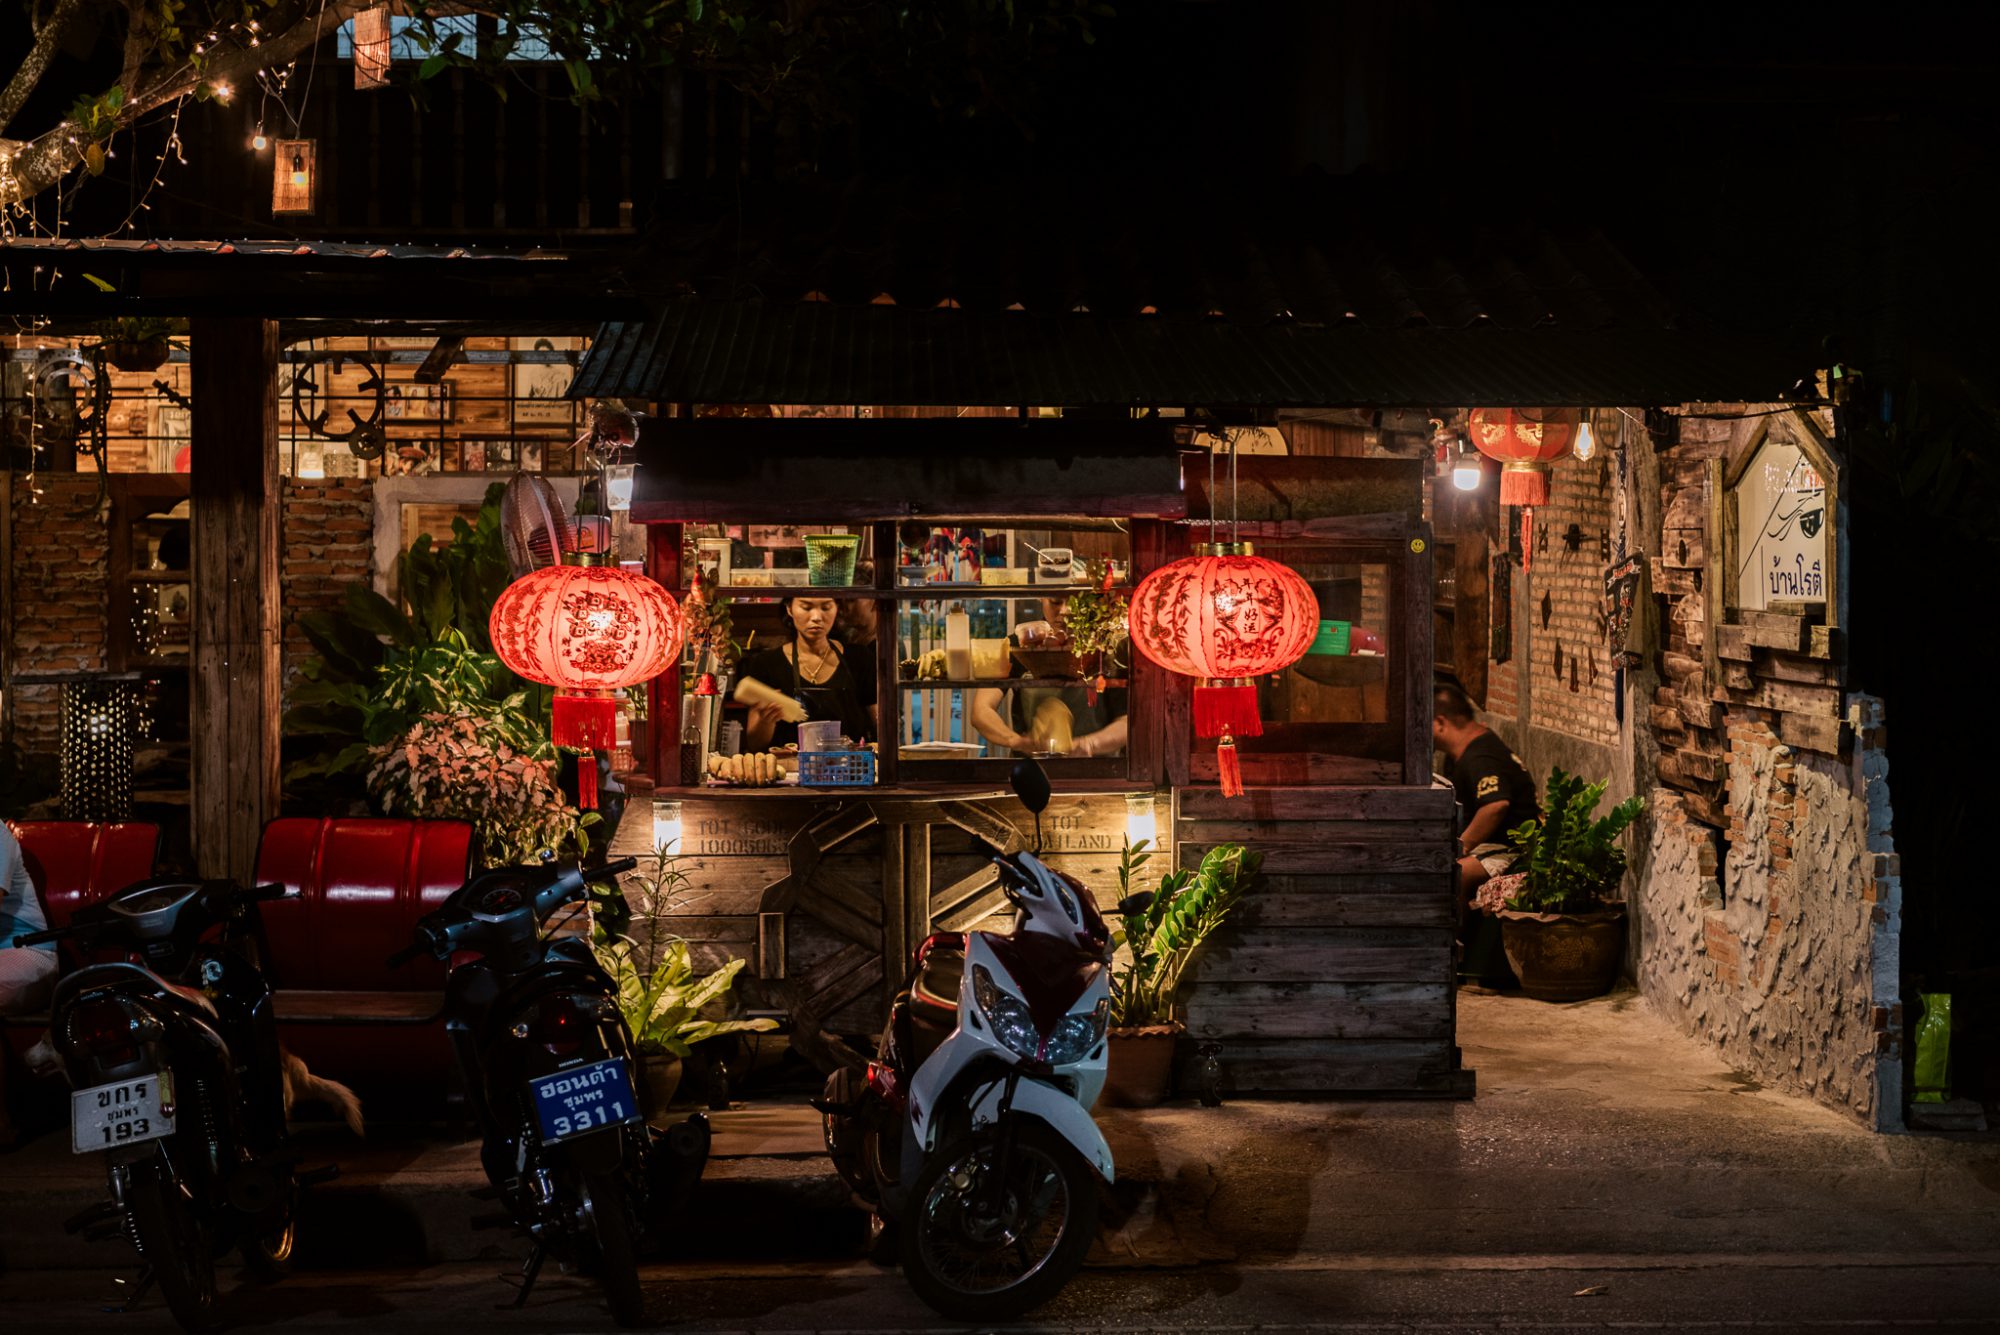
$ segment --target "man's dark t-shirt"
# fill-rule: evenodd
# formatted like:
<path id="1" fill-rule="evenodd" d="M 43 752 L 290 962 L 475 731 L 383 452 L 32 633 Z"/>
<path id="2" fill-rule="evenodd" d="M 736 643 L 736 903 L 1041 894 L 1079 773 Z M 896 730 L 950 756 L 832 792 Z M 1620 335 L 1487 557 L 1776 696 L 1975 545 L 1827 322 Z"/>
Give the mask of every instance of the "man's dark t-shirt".
<path id="1" fill-rule="evenodd" d="M 1488 731 L 1471 741 L 1451 766 L 1451 777 L 1461 809 L 1460 834 L 1464 831 L 1480 808 L 1496 800 L 1504 800 L 1509 804 L 1500 829 L 1491 837 L 1494 842 L 1509 842 L 1506 832 L 1538 818 L 1539 808 L 1534 782 L 1519 760 L 1497 734 Z"/>

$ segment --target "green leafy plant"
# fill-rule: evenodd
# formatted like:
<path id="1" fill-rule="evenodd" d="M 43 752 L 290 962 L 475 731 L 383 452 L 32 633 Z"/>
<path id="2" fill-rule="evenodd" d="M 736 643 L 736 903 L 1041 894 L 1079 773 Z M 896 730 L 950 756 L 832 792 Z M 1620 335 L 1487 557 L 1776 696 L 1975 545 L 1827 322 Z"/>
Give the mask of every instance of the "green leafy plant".
<path id="1" fill-rule="evenodd" d="M 1609 782 L 1588 783 L 1556 766 L 1544 791 L 1544 817 L 1538 822 L 1524 822 L 1508 833 L 1521 852 L 1516 864 L 1522 879 L 1505 903 L 1508 909 L 1524 912 L 1574 913 L 1591 911 L 1615 892 L 1625 871 L 1626 855 L 1616 840 L 1644 809 L 1644 799 L 1636 795 L 1618 804 L 1604 817 L 1592 819 Z"/>
<path id="2" fill-rule="evenodd" d="M 398 581 L 410 608 L 406 611 L 362 581 L 348 586 L 337 609 L 306 614 L 297 623 L 316 651 L 289 690 L 283 726 L 290 760 L 285 773 L 288 795 L 298 803 L 329 810 L 363 801 L 374 750 L 403 735 L 424 714 L 468 716 L 489 725 L 511 749 L 536 759 L 551 759 L 548 688 L 518 678 L 492 654 L 487 627 L 492 605 L 510 580 L 498 522 L 499 483 L 488 489 L 476 522 L 454 518 L 452 542 L 440 546 L 422 534 L 397 561 Z"/>
<path id="3" fill-rule="evenodd" d="M 602 922 L 593 949 L 617 986 L 620 1009 L 640 1054 L 686 1057 L 694 1045 L 709 1039 L 734 1033 L 771 1031 L 777 1027 L 773 1019 L 710 1018 L 707 1014 L 725 1003 L 746 961 L 737 958 L 704 975 L 695 975 L 688 941 L 666 929 L 668 912 L 690 883 L 677 858 L 663 847 L 627 883 L 626 898 L 636 898 L 632 917 L 640 935 L 614 931 Z"/>
<path id="4" fill-rule="evenodd" d="M 1213 847 L 1196 869 L 1180 869 L 1163 877 L 1147 910 L 1129 917 L 1113 939 L 1124 954 L 1113 970 L 1111 1024 L 1120 1028 L 1162 1024 L 1173 1021 L 1179 984 L 1198 947 L 1220 926 L 1256 876 L 1263 856 L 1234 843 Z M 1122 851 L 1119 878 L 1121 899 L 1129 895 L 1151 856 L 1147 841 L 1127 841 Z"/>
<path id="5" fill-rule="evenodd" d="M 1064 629 L 1069 636 L 1071 651 L 1079 655 L 1098 653 L 1108 657 L 1117 653 L 1129 637 L 1126 599 L 1121 595 L 1103 590 L 1105 570 L 1103 563 L 1097 562 L 1088 567 L 1087 581 L 1094 587 L 1067 597 L 1062 616 Z"/>
<path id="6" fill-rule="evenodd" d="M 95 332 L 107 343 L 114 342 L 143 344 L 171 340 L 172 336 L 187 334 L 187 322 L 183 319 L 155 317 L 121 317 L 98 322 Z"/>

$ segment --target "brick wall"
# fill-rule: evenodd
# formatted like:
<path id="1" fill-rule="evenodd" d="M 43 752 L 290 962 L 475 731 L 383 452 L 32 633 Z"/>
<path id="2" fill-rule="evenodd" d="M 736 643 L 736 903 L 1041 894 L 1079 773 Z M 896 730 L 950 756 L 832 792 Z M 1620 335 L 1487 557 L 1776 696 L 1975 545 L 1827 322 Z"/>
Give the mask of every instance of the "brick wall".
<path id="1" fill-rule="evenodd" d="M 366 479 L 287 479 L 284 484 L 282 517 L 281 620 L 284 681 L 290 683 L 300 663 L 314 653 L 298 624 L 301 615 L 339 607 L 347 585 L 371 579 L 373 528 L 373 484 Z"/>
<path id="2" fill-rule="evenodd" d="M 10 567 L 12 610 L 10 669 L 15 674 L 103 670 L 106 665 L 108 535 L 99 507 L 98 480 L 94 475 L 41 473 L 31 487 L 24 475 L 14 477 Z M 6 692 L 15 743 L 27 754 L 55 754 L 60 737 L 60 686 L 22 686 Z"/>
<path id="3" fill-rule="evenodd" d="M 1525 670 L 1533 675 L 1533 723 L 1537 728 L 1554 730 L 1602 745 L 1616 745 L 1619 733 L 1614 706 L 1614 673 L 1609 663 L 1602 607 L 1604 570 L 1611 560 L 1612 454 L 1601 447 L 1589 462 L 1566 455 L 1555 462 L 1550 503 L 1534 509 L 1533 565 L 1517 582 L 1524 602 L 1515 609 L 1533 622 L 1532 657 Z"/>

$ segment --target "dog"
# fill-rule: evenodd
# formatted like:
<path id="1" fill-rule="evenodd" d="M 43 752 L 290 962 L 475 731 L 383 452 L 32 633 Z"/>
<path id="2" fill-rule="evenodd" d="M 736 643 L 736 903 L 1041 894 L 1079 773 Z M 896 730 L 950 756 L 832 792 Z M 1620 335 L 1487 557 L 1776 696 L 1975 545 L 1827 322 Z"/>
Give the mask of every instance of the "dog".
<path id="1" fill-rule="evenodd" d="M 286 1121 L 290 1122 L 294 1105 L 300 1103 L 317 1103 L 332 1109 L 357 1137 L 365 1136 L 361 1102 L 352 1089 L 339 1082 L 314 1075 L 300 1057 L 280 1047 L 283 1105 Z M 47 1034 L 23 1055 L 26 1066 L 39 1077 L 53 1078 L 63 1074 L 62 1062 Z"/>
<path id="2" fill-rule="evenodd" d="M 319 1103 L 333 1109 L 357 1138 L 365 1135 L 361 1103 L 355 1092 L 342 1083 L 312 1074 L 302 1059 L 281 1047 L 283 1106 L 288 1124 L 296 1102 Z"/>

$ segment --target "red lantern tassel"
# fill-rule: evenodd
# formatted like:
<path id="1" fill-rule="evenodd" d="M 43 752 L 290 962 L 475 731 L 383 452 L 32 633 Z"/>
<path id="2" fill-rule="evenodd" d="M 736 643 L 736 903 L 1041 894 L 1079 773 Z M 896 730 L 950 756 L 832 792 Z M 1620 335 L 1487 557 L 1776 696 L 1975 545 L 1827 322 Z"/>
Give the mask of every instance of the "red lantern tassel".
<path id="1" fill-rule="evenodd" d="M 1226 727 L 1217 746 L 1218 774 L 1221 794 L 1225 798 L 1240 797 L 1244 792 L 1238 751 L 1233 737 Z"/>
<path id="2" fill-rule="evenodd" d="M 1203 681 L 1193 692 L 1193 711 L 1196 734 L 1202 737 L 1215 737 L 1236 734 L 1244 736 L 1261 736 L 1263 731 L 1257 708 L 1257 695 L 1254 685 L 1244 679 Z"/>
<path id="3" fill-rule="evenodd" d="M 1532 567 L 1534 512 L 1532 506 L 1526 506 L 1521 510 L 1522 568 L 1524 572 L 1530 571 Z"/>
<path id="4" fill-rule="evenodd" d="M 584 752 L 577 757 L 576 769 L 579 810 L 589 811 L 597 808 L 597 758 L 595 750 Z"/>
<path id="5" fill-rule="evenodd" d="M 1518 506 L 1530 506 L 1548 503 L 1550 495 L 1549 475 L 1545 470 L 1529 465 L 1507 464 L 1502 471 L 1500 485 L 1500 501 L 1503 505 Z"/>
<path id="6" fill-rule="evenodd" d="M 553 701 L 552 739 L 558 746 L 587 749 L 609 749 L 616 745 L 616 699 L 609 695 L 579 696 L 558 694 Z"/>

